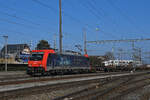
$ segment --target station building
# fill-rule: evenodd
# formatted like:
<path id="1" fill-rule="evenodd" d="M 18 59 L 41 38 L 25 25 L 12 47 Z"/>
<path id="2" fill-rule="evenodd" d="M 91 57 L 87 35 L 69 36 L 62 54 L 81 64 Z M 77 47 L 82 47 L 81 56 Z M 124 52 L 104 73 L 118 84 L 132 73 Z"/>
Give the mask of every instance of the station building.
<path id="1" fill-rule="evenodd" d="M 14 58 L 22 53 L 30 53 L 30 49 L 28 45 L 26 44 L 8 44 L 7 47 L 7 55 L 8 53 L 7 57 L 10 58 Z M 2 57 L 0 58 L 4 58 L 5 56 L 5 45 L 1 50 L 0 56 Z"/>

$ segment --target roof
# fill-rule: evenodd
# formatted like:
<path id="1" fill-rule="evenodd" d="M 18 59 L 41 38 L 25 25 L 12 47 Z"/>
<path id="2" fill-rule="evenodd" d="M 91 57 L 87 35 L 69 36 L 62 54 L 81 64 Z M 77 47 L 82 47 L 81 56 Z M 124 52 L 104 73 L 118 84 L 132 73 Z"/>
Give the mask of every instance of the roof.
<path id="1" fill-rule="evenodd" d="M 44 50 L 32 50 L 32 52 L 46 52 L 50 53 L 54 53 L 56 52 L 52 49 L 48 49 Z"/>
<path id="2" fill-rule="evenodd" d="M 8 52 L 11 50 L 22 50 L 26 47 L 30 48 L 29 47 L 27 44 L 8 44 L 7 47 Z M 5 50 L 5 46 L 4 46 L 1 51 L 2 52 L 6 51 Z"/>

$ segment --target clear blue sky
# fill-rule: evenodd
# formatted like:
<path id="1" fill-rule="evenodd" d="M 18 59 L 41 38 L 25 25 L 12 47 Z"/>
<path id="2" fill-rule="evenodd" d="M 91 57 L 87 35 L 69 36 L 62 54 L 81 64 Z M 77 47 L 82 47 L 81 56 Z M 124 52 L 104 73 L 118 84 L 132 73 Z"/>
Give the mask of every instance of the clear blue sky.
<path id="1" fill-rule="evenodd" d="M 66 49 L 71 49 L 76 50 L 74 45 L 79 44 L 83 45 L 83 28 L 86 28 L 87 34 L 87 40 L 104 40 L 117 39 L 148 38 L 150 34 L 150 12 L 149 14 L 150 8 L 150 0 L 62 0 L 63 20 L 63 47 Z M 0 0 L 0 34 L 5 35 L 5 34 L 9 36 L 9 43 L 29 43 L 31 39 L 34 46 L 39 40 L 43 39 L 48 40 L 53 48 L 53 43 L 55 33 L 58 38 L 59 21 L 59 9 L 58 5 L 60 0 Z M 96 54 L 100 53 L 102 51 L 108 51 L 112 49 L 108 43 L 104 46 L 92 45 L 88 45 L 88 49 L 95 49 L 99 50 Z M 0 45 L 3 45 L 4 41 L 3 38 L 0 38 Z M 148 43 L 144 45 L 148 48 Z M 100 31 L 96 31 L 97 28 Z M 124 44 L 125 46 L 130 44 Z M 58 42 L 57 46 L 58 48 Z"/>

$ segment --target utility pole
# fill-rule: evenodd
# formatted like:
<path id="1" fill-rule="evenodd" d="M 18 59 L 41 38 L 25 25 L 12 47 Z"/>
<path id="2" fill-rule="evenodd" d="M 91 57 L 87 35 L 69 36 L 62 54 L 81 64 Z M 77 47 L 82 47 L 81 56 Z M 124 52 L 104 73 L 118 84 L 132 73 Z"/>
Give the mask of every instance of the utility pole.
<path id="1" fill-rule="evenodd" d="M 8 36 L 3 36 L 5 40 L 5 70 L 7 73 L 7 46 Z"/>
<path id="2" fill-rule="evenodd" d="M 62 11 L 61 6 L 61 0 L 59 0 L 59 45 L 60 53 L 62 53 L 62 14 L 61 9 Z"/>
<path id="3" fill-rule="evenodd" d="M 135 60 L 135 45 L 133 41 L 132 44 L 132 59 Z"/>
<path id="4" fill-rule="evenodd" d="M 86 36 L 86 29 L 84 27 L 83 31 L 84 37 L 84 53 L 87 54 L 87 49 Z"/>
<path id="5" fill-rule="evenodd" d="M 29 44 L 30 50 L 32 50 L 32 39 Z"/>
<path id="6" fill-rule="evenodd" d="M 114 49 L 114 44 L 113 42 L 112 49 L 113 61 L 115 58 L 114 54 L 115 56 L 114 51 L 115 47 Z"/>
<path id="7" fill-rule="evenodd" d="M 123 49 L 120 48 L 118 49 L 119 53 L 119 60 L 123 60 Z"/>
<path id="8" fill-rule="evenodd" d="M 142 50 L 143 49 L 139 48 L 139 59 L 141 63 L 142 61 Z"/>
<path id="9" fill-rule="evenodd" d="M 56 35 L 58 34 L 54 34 L 54 48 L 56 51 L 56 39 L 57 41 Z"/>

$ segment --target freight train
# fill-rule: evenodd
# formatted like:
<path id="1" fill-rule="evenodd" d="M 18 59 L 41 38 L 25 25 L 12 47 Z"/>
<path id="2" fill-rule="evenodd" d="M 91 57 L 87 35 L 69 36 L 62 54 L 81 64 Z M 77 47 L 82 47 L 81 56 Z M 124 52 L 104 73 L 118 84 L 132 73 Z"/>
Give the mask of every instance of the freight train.
<path id="1" fill-rule="evenodd" d="M 53 50 L 32 50 L 31 56 L 29 58 L 27 72 L 27 74 L 32 75 L 37 75 L 54 74 L 73 73 L 77 73 L 88 72 L 92 71 L 92 67 L 90 65 L 88 55 L 82 55 L 66 54 L 61 54 L 57 53 Z"/>
<path id="2" fill-rule="evenodd" d="M 107 60 L 109 61 L 105 61 L 103 62 L 104 70 L 107 71 L 112 71 L 123 70 L 121 71 L 129 70 L 138 69 L 136 68 L 142 67 L 142 62 L 140 61 L 126 60 Z"/>

